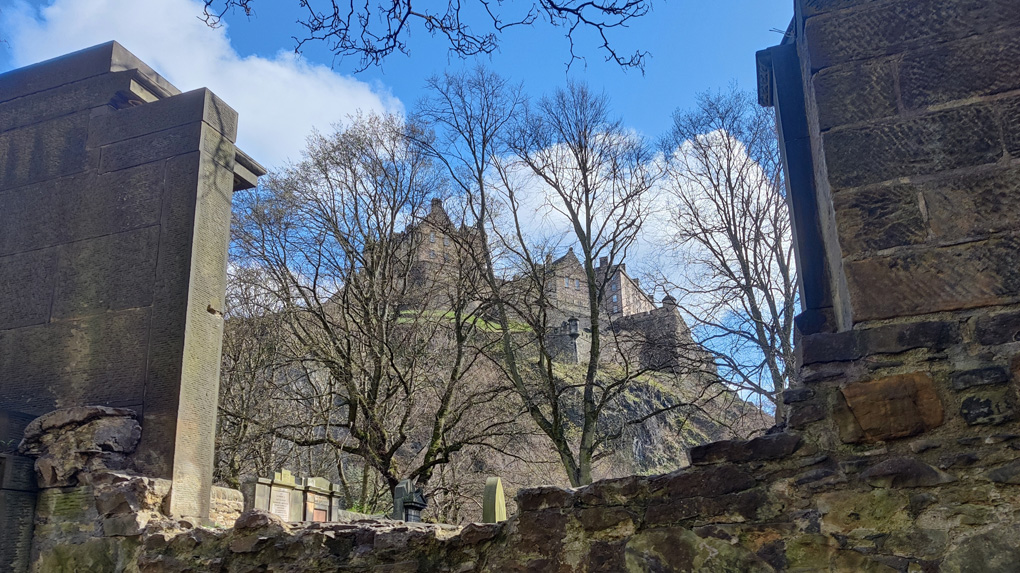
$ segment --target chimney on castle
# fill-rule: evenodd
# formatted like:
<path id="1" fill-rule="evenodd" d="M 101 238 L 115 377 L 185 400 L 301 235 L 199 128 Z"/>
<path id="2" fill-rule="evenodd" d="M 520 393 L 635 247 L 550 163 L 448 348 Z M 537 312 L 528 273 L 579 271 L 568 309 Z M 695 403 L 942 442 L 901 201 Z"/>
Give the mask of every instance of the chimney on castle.
<path id="1" fill-rule="evenodd" d="M 431 201 L 431 211 L 434 212 L 441 211 L 443 208 L 443 203 L 442 199 L 438 198 L 433 198 Z"/>
<path id="2" fill-rule="evenodd" d="M 608 257 L 604 256 L 603 256 L 599 258 L 599 267 L 606 267 L 608 264 Z"/>

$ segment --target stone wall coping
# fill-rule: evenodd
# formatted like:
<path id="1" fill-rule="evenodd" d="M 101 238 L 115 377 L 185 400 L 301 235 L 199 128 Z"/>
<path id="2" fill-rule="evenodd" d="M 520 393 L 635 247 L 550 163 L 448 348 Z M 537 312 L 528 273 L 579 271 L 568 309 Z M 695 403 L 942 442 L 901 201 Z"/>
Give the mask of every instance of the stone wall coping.
<path id="1" fill-rule="evenodd" d="M 125 48 L 114 40 L 62 56 L 0 74 L 0 101 L 5 101 L 47 90 L 69 83 L 110 72 L 136 70 L 140 75 L 140 80 L 151 92 L 162 98 L 180 94 L 180 90 Z"/>

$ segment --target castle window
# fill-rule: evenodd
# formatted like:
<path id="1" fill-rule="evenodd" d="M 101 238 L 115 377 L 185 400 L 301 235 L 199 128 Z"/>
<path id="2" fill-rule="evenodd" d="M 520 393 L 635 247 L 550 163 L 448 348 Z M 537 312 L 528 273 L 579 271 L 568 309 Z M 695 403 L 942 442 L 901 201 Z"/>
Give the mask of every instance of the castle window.
<path id="1" fill-rule="evenodd" d="M 564 283 L 565 287 L 569 288 L 570 282 L 569 276 L 564 278 Z"/>
<path id="2" fill-rule="evenodd" d="M 619 312 L 619 308 L 618 305 L 613 305 L 613 313 L 617 313 Z"/>
<path id="3" fill-rule="evenodd" d="M 579 279 L 575 279 L 575 289 L 580 289 L 580 281 Z"/>
<path id="4" fill-rule="evenodd" d="M 616 291 L 618 286 L 616 282 L 612 282 L 614 283 L 611 283 L 611 290 Z"/>
<path id="5" fill-rule="evenodd" d="M 443 245 L 445 246 L 449 246 L 450 240 L 448 236 L 444 236 L 443 239 Z"/>
<path id="6" fill-rule="evenodd" d="M 434 232 L 430 232 L 429 235 L 429 239 L 430 243 L 434 243 L 435 241 L 435 234 Z"/>
<path id="7" fill-rule="evenodd" d="M 613 303 L 618 302 L 618 295 L 613 295 L 612 298 Z"/>
<path id="8" fill-rule="evenodd" d="M 430 250 L 429 254 L 429 258 L 433 259 L 436 257 L 436 253 L 435 250 Z"/>

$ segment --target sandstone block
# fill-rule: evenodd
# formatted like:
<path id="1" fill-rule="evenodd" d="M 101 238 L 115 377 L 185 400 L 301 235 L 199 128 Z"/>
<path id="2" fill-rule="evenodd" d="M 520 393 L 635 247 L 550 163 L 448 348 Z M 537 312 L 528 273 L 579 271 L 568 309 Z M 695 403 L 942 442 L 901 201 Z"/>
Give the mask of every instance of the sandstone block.
<path id="1" fill-rule="evenodd" d="M 807 365 L 817 363 L 852 361 L 858 359 L 862 356 L 860 345 L 860 335 L 858 331 L 847 331 L 835 333 L 822 333 L 802 336 L 798 349 L 801 355 L 801 365 Z"/>
<path id="2" fill-rule="evenodd" d="M 11 189 L 40 181 L 82 172 L 89 166 L 94 157 L 88 153 L 85 147 L 89 117 L 88 112 L 79 112 L 0 134 L 0 163 L 6 167 L 0 175 L 0 189 Z"/>
<path id="3" fill-rule="evenodd" d="M 860 478 L 871 486 L 885 488 L 929 487 L 957 481 L 954 477 L 922 462 L 912 458 L 893 458 L 879 463 L 869 468 L 860 474 Z"/>
<path id="4" fill-rule="evenodd" d="M 897 103 L 895 79 L 891 60 L 863 63 L 850 63 L 825 69 L 816 74 L 812 79 L 818 108 L 818 118 L 820 129 L 824 131 L 832 127 L 888 117 L 897 114 Z"/>
<path id="5" fill-rule="evenodd" d="M 920 199 L 921 195 L 914 187 L 902 185 L 880 185 L 840 192 L 833 198 L 840 243 L 844 257 L 894 247 L 924 243 L 927 237 L 927 224 L 921 212 Z"/>
<path id="6" fill-rule="evenodd" d="M 1020 267 L 1013 263 L 1020 243 L 1013 235 L 1002 235 L 987 240 L 932 249 L 925 251 L 877 257 L 856 261 L 849 261 L 844 264 L 855 320 L 859 321 L 978 307 L 1013 302 L 1020 294 Z"/>
<path id="7" fill-rule="evenodd" d="M 751 474 L 733 465 L 721 464 L 710 468 L 686 469 L 651 478 L 649 484 L 649 494 L 654 497 L 713 497 L 746 490 L 756 485 L 757 481 Z"/>
<path id="8" fill-rule="evenodd" d="M 102 156 L 99 167 L 99 172 L 104 173 L 141 165 L 192 152 L 200 147 L 203 128 L 203 123 L 195 122 L 133 139 L 111 144 L 102 148 Z"/>
<path id="9" fill-rule="evenodd" d="M 842 62 L 870 58 L 897 53 L 916 47 L 970 36 L 977 30 L 989 31 L 1018 24 L 1020 17 L 1009 0 L 929 0 L 922 2 L 872 2 L 853 10 L 831 12 L 808 19 L 805 24 L 805 34 L 809 48 L 812 68 L 820 69 Z"/>
<path id="10" fill-rule="evenodd" d="M 0 213 L 0 256 L 29 251 L 37 252 L 43 248 L 95 238 L 158 224 L 163 183 L 163 164 L 156 162 L 133 169 L 122 170 L 101 175 L 89 172 L 35 184 L 9 191 L 0 190 L 0 203 L 5 207 Z"/>
<path id="11" fill-rule="evenodd" d="M 997 366 L 989 367 L 953 373 L 952 378 L 952 385 L 955 390 L 962 390 L 976 386 L 1005 384 L 1011 377 L 1005 368 Z"/>
<path id="12" fill-rule="evenodd" d="M 129 92 L 132 88 L 133 78 L 137 76 L 132 71 L 107 74 L 65 84 L 41 94 L 34 94 L 0 102 L 0 133 L 27 125 L 46 121 L 84 109 L 106 106 L 113 95 L 119 92 Z"/>
<path id="13" fill-rule="evenodd" d="M 552 486 L 540 486 L 534 488 L 520 489 L 517 495 L 517 504 L 520 511 L 536 511 L 549 508 L 565 508 L 573 505 L 574 491 Z"/>
<path id="14" fill-rule="evenodd" d="M 159 235 L 159 227 L 152 226 L 139 229 L 77 242 L 60 247 L 60 264 L 57 272 L 52 314 L 57 319 L 76 318 L 102 312 L 149 306 L 152 302 Z"/>
<path id="15" fill-rule="evenodd" d="M 90 146 L 101 146 L 132 139 L 167 130 L 200 121 L 207 123 L 232 141 L 236 139 L 237 113 L 207 89 L 202 88 L 183 93 L 175 97 L 158 100 L 146 105 L 119 110 L 115 113 L 97 117 L 90 126 L 88 142 Z"/>
<path id="16" fill-rule="evenodd" d="M 1005 101 L 1002 105 L 1003 128 L 1005 137 L 1006 150 L 1014 157 L 1020 154 L 1020 98 L 1012 98 Z"/>
<path id="17" fill-rule="evenodd" d="M 1003 150 L 993 106 L 985 104 L 972 105 L 935 112 L 918 117 L 885 121 L 864 127 L 833 130 L 823 136 L 830 183 L 835 188 L 860 186 L 908 176 L 933 173 L 968 166 L 982 165 L 997 162 L 1002 155 Z M 865 154 L 859 153 L 861 149 L 870 150 Z"/>
<path id="18" fill-rule="evenodd" d="M 695 465 L 703 465 L 724 462 L 740 462 L 769 460 L 782 458 L 794 453 L 801 444 L 801 437 L 795 434 L 783 433 L 777 433 L 756 438 L 746 441 L 739 441 L 725 440 L 691 448 L 690 453 L 691 463 Z"/>
<path id="19" fill-rule="evenodd" d="M 845 442 L 869 441 L 873 442 L 915 435 L 939 426 L 943 421 L 943 408 L 936 392 L 933 380 L 928 373 L 916 372 L 873 380 L 852 383 L 841 389 L 841 394 L 845 401 L 852 419 L 843 419 L 840 429 L 840 437 Z M 859 427 L 860 435 L 856 435 L 854 424 Z"/>
<path id="20" fill-rule="evenodd" d="M 899 81 L 903 104 L 908 109 L 916 109 L 977 96 L 991 95 L 1020 88 L 1020 71 L 1014 63 L 1020 58 L 1020 41 L 1015 30 L 1008 29 L 996 33 L 982 34 L 922 48 L 905 54 L 899 67 L 900 73 Z"/>
<path id="21" fill-rule="evenodd" d="M 54 278 L 58 258 L 55 250 L 50 249 L 0 257 L 0 330 L 43 324 L 49 321 Z M 0 240 L 2 240 L 3 226 L 0 221 Z"/>
<path id="22" fill-rule="evenodd" d="M 801 7 L 802 13 L 807 17 L 833 11 L 864 6 L 877 0 L 798 0 L 798 3 Z"/>
<path id="23" fill-rule="evenodd" d="M 135 70 L 149 82 L 153 84 L 162 92 L 168 95 L 180 94 L 179 90 L 116 42 L 110 42 L 77 52 L 68 57 L 51 60 L 44 65 L 31 66 L 8 72 L 8 81 L 0 85 L 0 102 L 47 90 L 109 72 L 119 70 Z"/>
<path id="24" fill-rule="evenodd" d="M 994 345 L 1020 341 L 1020 311 L 1011 311 L 986 315 L 977 317 L 975 324 L 975 335 L 978 342 L 984 345 Z"/>
<path id="25" fill-rule="evenodd" d="M 879 353 L 897 353 L 918 348 L 926 348 L 936 351 L 941 351 L 961 341 L 958 322 L 953 321 L 924 321 L 886 325 L 861 331 L 864 341 L 863 345 L 866 354 Z"/>

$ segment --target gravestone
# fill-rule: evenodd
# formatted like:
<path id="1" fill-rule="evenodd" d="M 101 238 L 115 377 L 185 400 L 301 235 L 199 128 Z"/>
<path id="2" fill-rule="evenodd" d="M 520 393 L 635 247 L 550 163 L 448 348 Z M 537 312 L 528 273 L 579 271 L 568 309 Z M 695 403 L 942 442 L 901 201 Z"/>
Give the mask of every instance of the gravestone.
<path id="1" fill-rule="evenodd" d="M 292 507 L 292 499 L 297 483 L 290 471 L 286 470 L 282 470 L 275 473 L 271 485 L 268 510 L 285 521 L 301 521 L 302 517 L 301 512 L 300 501 L 297 508 Z"/>
<path id="2" fill-rule="evenodd" d="M 148 476 L 174 480 L 168 509 L 175 515 L 204 519 L 209 515 L 231 198 L 232 191 L 253 186 L 264 170 L 234 146 L 238 114 L 206 88 L 183 93 L 114 41 L 0 75 L 0 408 L 33 417 L 61 408 L 88 405 L 127 407 L 139 413 L 143 438 L 132 459 L 132 468 Z"/>
<path id="3" fill-rule="evenodd" d="M 355 515 L 342 509 L 343 494 L 341 486 L 321 477 L 297 478 L 286 469 L 275 473 L 273 479 L 259 478 L 243 485 L 242 490 L 245 500 L 244 505 L 245 509 L 259 509 L 273 513 L 288 522 L 307 521 L 322 522 L 335 521 L 344 516 L 349 517 Z"/>
<path id="4" fill-rule="evenodd" d="M 414 492 L 414 486 L 412 481 L 405 479 L 398 483 L 394 490 L 393 498 L 394 502 L 394 507 L 391 516 L 393 520 L 405 520 L 405 515 L 404 500 Z"/>
<path id="5" fill-rule="evenodd" d="M 506 520 L 506 503 L 503 489 L 500 477 L 489 477 L 487 479 L 483 495 L 483 517 L 482 521 L 485 523 L 498 523 Z"/>

